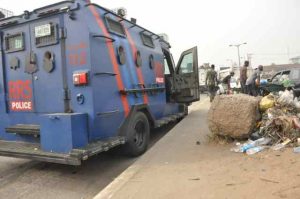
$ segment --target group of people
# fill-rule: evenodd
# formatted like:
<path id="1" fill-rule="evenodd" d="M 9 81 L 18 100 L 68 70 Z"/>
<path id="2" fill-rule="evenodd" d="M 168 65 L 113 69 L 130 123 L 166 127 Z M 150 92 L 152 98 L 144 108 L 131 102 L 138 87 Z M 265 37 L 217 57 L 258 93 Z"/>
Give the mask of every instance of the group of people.
<path id="1" fill-rule="evenodd" d="M 240 72 L 240 78 L 241 92 L 245 94 L 248 94 L 252 96 L 256 96 L 260 93 L 258 87 L 260 83 L 260 77 L 263 70 L 263 66 L 261 65 L 256 68 L 252 74 L 248 77 L 248 73 L 249 61 L 245 61 L 243 67 L 241 67 Z M 208 91 L 210 95 L 210 101 L 212 102 L 219 88 L 217 84 L 221 83 L 225 86 L 228 94 L 231 92 L 231 86 L 230 88 L 231 79 L 234 75 L 234 72 L 230 72 L 230 74 L 228 75 L 221 81 L 218 80 L 218 75 L 215 69 L 215 65 L 211 65 L 211 69 L 207 71 L 206 77 L 206 81 L 205 81 Z"/>

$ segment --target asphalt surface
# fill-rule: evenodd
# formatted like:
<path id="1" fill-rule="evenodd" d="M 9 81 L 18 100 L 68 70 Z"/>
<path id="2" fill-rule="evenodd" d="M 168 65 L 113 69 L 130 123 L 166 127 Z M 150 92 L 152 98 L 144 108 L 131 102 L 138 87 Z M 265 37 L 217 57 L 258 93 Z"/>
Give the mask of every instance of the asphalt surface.
<path id="1" fill-rule="evenodd" d="M 68 199 L 66 198 L 79 199 L 91 198 L 104 188 L 111 182 L 121 173 L 134 163 L 139 158 L 129 158 L 123 156 L 117 152 L 100 154 L 90 159 L 78 167 L 48 163 L 19 159 L 3 157 L 0 157 L 0 199 L 5 198 L 9 198 L 13 199 L 17 198 L 36 199 L 47 198 L 52 199 Z M 176 125 L 174 123 L 167 126 L 153 131 L 151 135 L 151 139 L 150 148 L 159 140 L 171 129 Z"/>

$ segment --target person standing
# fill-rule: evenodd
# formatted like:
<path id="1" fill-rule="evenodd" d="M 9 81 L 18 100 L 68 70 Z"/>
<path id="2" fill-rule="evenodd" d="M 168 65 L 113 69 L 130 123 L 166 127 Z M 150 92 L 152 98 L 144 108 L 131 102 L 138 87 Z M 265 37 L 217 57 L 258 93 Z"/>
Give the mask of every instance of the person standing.
<path id="1" fill-rule="evenodd" d="M 259 67 L 255 69 L 255 70 L 247 80 L 246 82 L 246 86 L 248 91 L 248 94 L 252 96 L 257 96 L 258 94 L 258 87 L 260 83 L 260 77 L 263 70 L 263 66 L 261 64 Z"/>
<path id="2" fill-rule="evenodd" d="M 211 65 L 211 69 L 210 69 L 207 71 L 205 83 L 208 89 L 208 90 L 210 97 L 210 101 L 211 103 L 214 99 L 216 94 L 217 88 L 216 90 L 217 86 L 217 81 L 218 83 L 217 76 L 217 72 L 215 70 L 215 66 L 213 65 Z"/>
<path id="3" fill-rule="evenodd" d="M 248 93 L 246 87 L 246 83 L 248 76 L 247 78 L 247 73 L 249 65 L 249 61 L 245 61 L 244 64 L 244 65 L 240 70 L 240 78 L 241 92 L 246 94 Z"/>

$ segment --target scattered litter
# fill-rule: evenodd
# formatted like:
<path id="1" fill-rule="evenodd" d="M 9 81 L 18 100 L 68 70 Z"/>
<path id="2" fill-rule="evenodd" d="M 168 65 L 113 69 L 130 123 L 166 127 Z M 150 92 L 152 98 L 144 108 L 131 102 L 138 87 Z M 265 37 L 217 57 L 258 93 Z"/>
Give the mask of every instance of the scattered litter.
<path id="1" fill-rule="evenodd" d="M 292 141 L 290 139 L 286 139 L 283 143 L 280 143 L 272 147 L 272 149 L 276 151 L 282 149 L 288 144 Z"/>
<path id="2" fill-rule="evenodd" d="M 247 156 L 248 155 L 252 155 L 262 151 L 268 147 L 266 146 L 256 146 L 258 147 L 251 148 L 246 151 Z"/>
<path id="3" fill-rule="evenodd" d="M 188 180 L 192 181 L 199 181 L 201 179 L 199 178 L 192 178 Z"/>
<path id="4" fill-rule="evenodd" d="M 238 146 L 231 149 L 231 151 L 239 153 L 249 152 L 249 154 L 254 154 L 253 151 L 249 151 L 250 149 L 258 150 L 258 151 L 254 153 L 256 153 L 263 150 L 263 148 L 259 148 L 265 145 L 266 145 L 271 142 L 271 139 L 269 138 L 261 138 L 259 139 L 254 141 L 250 140 L 243 144 Z M 258 149 L 253 149 L 256 148 Z"/>
<path id="5" fill-rule="evenodd" d="M 263 181 L 277 184 L 280 182 L 276 181 L 263 178 L 259 178 Z"/>
<path id="6" fill-rule="evenodd" d="M 293 149 L 294 153 L 300 153 L 300 147 L 296 147 L 294 148 Z"/>

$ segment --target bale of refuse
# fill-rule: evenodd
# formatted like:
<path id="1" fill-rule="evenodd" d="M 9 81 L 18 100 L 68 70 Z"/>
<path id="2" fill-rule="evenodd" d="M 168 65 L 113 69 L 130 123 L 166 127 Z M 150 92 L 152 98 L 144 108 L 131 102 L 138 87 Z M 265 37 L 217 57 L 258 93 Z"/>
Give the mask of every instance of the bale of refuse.
<path id="1" fill-rule="evenodd" d="M 210 130 L 213 134 L 229 137 L 236 138 L 248 138 L 253 131 L 260 116 L 259 111 L 259 102 L 261 98 L 258 98 L 242 94 L 236 95 L 225 95 L 217 96 L 212 103 L 208 115 L 208 123 Z"/>

